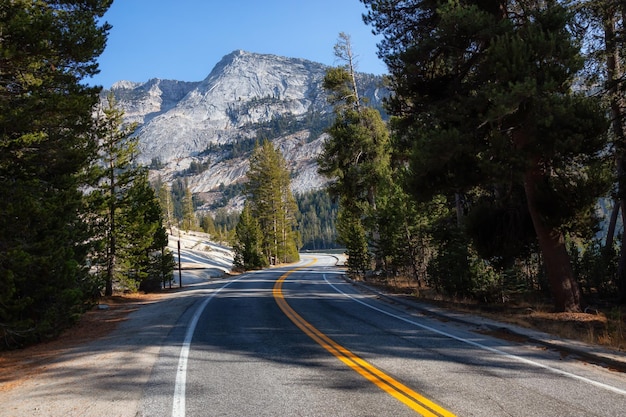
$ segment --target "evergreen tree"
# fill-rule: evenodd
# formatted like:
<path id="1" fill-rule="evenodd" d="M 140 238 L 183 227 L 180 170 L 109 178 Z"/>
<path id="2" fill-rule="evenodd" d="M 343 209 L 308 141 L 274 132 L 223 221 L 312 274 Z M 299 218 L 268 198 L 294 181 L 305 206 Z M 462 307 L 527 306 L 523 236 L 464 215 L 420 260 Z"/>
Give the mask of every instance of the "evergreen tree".
<path id="1" fill-rule="evenodd" d="M 269 263 L 262 250 L 262 245 L 263 237 L 261 229 L 257 220 L 254 216 L 248 202 L 246 202 L 243 209 L 236 227 L 236 241 L 233 248 L 235 254 L 234 259 L 234 266 L 247 270 L 258 269 L 268 267 Z"/>
<path id="2" fill-rule="evenodd" d="M 191 190 L 185 180 L 185 187 L 184 196 L 182 202 L 182 221 L 181 228 L 186 231 L 192 231 L 197 230 L 197 224 L 198 222 L 195 213 L 194 207 L 193 196 Z"/>
<path id="3" fill-rule="evenodd" d="M 217 234 L 217 232 L 215 224 L 213 218 L 210 214 L 206 214 L 201 217 L 200 222 L 200 227 L 204 232 L 208 234 L 213 238 L 215 238 Z"/>
<path id="4" fill-rule="evenodd" d="M 247 174 L 246 192 L 250 201 L 252 213 L 259 223 L 263 234 L 262 250 L 267 260 L 271 262 L 292 262 L 299 259 L 298 248 L 300 244 L 296 229 L 297 225 L 297 206 L 290 188 L 290 176 L 283 155 L 267 140 L 260 146 L 256 146 L 250 160 L 250 168 Z"/>
<path id="5" fill-rule="evenodd" d="M 557 310 L 580 310 L 580 293 L 572 271 L 565 245 L 565 234 L 578 231 L 582 218 L 589 218 L 596 199 L 606 190 L 602 154 L 606 147 L 604 135 L 606 122 L 597 99 L 572 91 L 573 81 L 582 64 L 578 45 L 570 31 L 571 15 L 563 5 L 555 1 L 510 3 L 499 1 L 443 2 L 361 0 L 370 9 L 365 19 L 383 38 L 379 51 L 390 69 L 393 94 L 388 110 L 397 117 L 396 130 L 400 152 L 411 156 L 412 192 L 422 199 L 441 193 L 465 193 L 476 187 L 496 191 L 493 195 L 508 196 L 507 191 L 521 187 L 528 214 L 532 220 Z"/>
<path id="6" fill-rule="evenodd" d="M 125 197 L 127 202 L 120 214 L 119 234 L 122 238 L 118 239 L 119 251 L 119 257 L 122 261 L 120 270 L 127 279 L 127 286 L 133 289 L 137 288 L 146 292 L 157 291 L 161 288 L 161 284 L 169 279 L 174 267 L 174 261 L 173 254 L 167 249 L 168 243 L 168 235 L 163 223 L 161 208 L 156 195 L 148 181 L 147 170 L 142 170 L 134 179 Z"/>
<path id="7" fill-rule="evenodd" d="M 339 242 L 345 245 L 348 257 L 347 266 L 351 274 L 363 275 L 371 269 L 371 257 L 367 235 L 367 231 L 362 218 L 363 209 L 359 203 L 344 196 L 340 197 L 340 203 L 337 221 L 337 230 Z"/>
<path id="8" fill-rule="evenodd" d="M 100 110 L 97 120 L 97 138 L 99 149 L 99 158 L 93 167 L 94 189 L 90 196 L 96 212 L 95 222 L 99 222 L 100 237 L 104 242 L 103 253 L 96 256 L 104 265 L 105 296 L 110 296 L 113 292 L 113 285 L 115 281 L 125 282 L 125 275 L 118 258 L 118 249 L 125 244 L 119 240 L 125 237 L 120 228 L 121 215 L 129 201 L 128 194 L 134 180 L 141 174 L 141 169 L 134 166 L 134 159 L 137 154 L 137 138 L 131 136 L 137 126 L 123 124 L 123 112 L 116 107 L 114 96 L 109 95 L 107 102 Z"/>
<path id="9" fill-rule="evenodd" d="M 329 249 L 337 247 L 336 219 L 337 219 L 338 204 L 332 201 L 328 192 L 324 189 L 320 189 L 302 194 L 296 195 L 296 199 L 301 217 L 299 221 L 299 229 L 302 239 L 302 249 L 308 250 Z"/>
<path id="10" fill-rule="evenodd" d="M 111 0 L 77 1 L 43 1 L 14 0 L 0 2 L 0 196 L 0 338 L 4 345 L 14 346 L 54 336 L 78 317 L 87 301 L 93 296 L 93 282 L 87 272 L 85 242 L 89 241 L 84 221 L 81 187 L 85 168 L 95 153 L 89 140 L 92 107 L 97 103 L 99 90 L 82 84 L 82 80 L 97 73 L 97 58 L 104 49 L 109 26 L 101 20 L 110 5 Z"/>
<path id="11" fill-rule="evenodd" d="M 349 257 L 353 257 L 359 272 L 369 269 L 362 263 L 369 259 L 368 248 L 367 241 L 371 240 L 373 245 L 377 245 L 379 238 L 378 228 L 375 222 L 376 198 L 379 187 L 388 185 L 390 170 L 389 162 L 390 150 L 390 141 L 387 127 L 377 110 L 364 106 L 360 101 L 356 80 L 355 67 L 349 36 L 341 32 L 339 41 L 335 46 L 335 55 L 344 62 L 344 66 L 328 69 L 324 81 L 324 87 L 329 93 L 329 100 L 333 105 L 336 118 L 333 124 L 328 130 L 330 137 L 324 144 L 322 152 L 318 158 L 319 172 L 332 180 L 329 189 L 331 194 L 340 197 L 340 203 L 350 204 L 350 207 L 340 207 L 338 231 L 340 240 L 346 245 Z M 361 233 L 361 229 L 366 233 L 364 238 Z"/>
<path id="12" fill-rule="evenodd" d="M 589 0 L 583 2 L 579 9 L 582 26 L 588 29 L 590 65 L 591 70 L 587 72 L 588 83 L 594 87 L 602 84 L 604 88 L 603 94 L 607 103 L 610 114 L 610 139 L 613 145 L 615 169 L 615 189 L 613 193 L 614 201 L 603 252 L 605 257 L 611 258 L 614 250 L 614 241 L 620 209 L 623 217 L 626 206 L 626 98 L 625 71 L 626 43 L 624 37 L 624 18 L 626 14 L 626 5 L 623 1 L 615 0 Z M 621 303 L 626 303 L 626 246 L 622 241 L 618 266 L 618 287 Z"/>
<path id="13" fill-rule="evenodd" d="M 112 295 L 114 284 L 132 291 L 140 288 L 145 291 L 159 290 L 161 282 L 167 279 L 173 269 L 173 255 L 167 250 L 168 242 L 168 235 L 163 223 L 163 213 L 156 194 L 149 182 L 147 169 L 135 164 L 137 153 L 138 139 L 132 136 L 136 125 L 123 125 L 123 112 L 117 108 L 112 94 L 101 109 L 96 122 L 99 151 L 99 159 L 95 161 L 92 167 L 93 184 L 89 198 L 92 208 L 91 223 L 95 242 L 100 242 L 93 254 L 93 262 L 102 265 L 104 270 L 105 295 Z"/>
<path id="14" fill-rule="evenodd" d="M 174 210 L 174 206 L 172 197 L 172 193 L 170 187 L 159 177 L 156 183 L 155 188 L 157 189 L 158 195 L 159 204 L 163 213 L 164 223 L 167 229 L 172 233 L 172 230 L 175 223 Z"/>

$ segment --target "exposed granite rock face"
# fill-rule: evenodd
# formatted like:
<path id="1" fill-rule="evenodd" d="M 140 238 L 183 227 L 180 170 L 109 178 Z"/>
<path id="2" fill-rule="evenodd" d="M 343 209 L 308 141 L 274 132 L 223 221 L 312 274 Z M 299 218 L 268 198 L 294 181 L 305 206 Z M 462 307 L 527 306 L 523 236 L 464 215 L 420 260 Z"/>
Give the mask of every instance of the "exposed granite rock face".
<path id="1" fill-rule="evenodd" d="M 120 81 L 110 88 L 119 105 L 125 112 L 127 121 L 140 123 L 137 133 L 140 139 L 140 163 L 152 166 L 155 175 L 159 175 L 166 181 L 172 181 L 176 176 L 185 175 L 193 192 L 197 194 L 208 193 L 242 181 L 248 168 L 249 145 L 256 139 L 269 139 L 279 146 L 294 173 L 292 184 L 296 193 L 321 188 L 327 182 L 317 174 L 316 158 L 322 148 L 324 138 L 323 127 L 332 121 L 332 110 L 328 105 L 322 84 L 327 66 L 306 60 L 251 53 L 238 50 L 224 57 L 202 82 L 188 82 L 153 79 L 143 83 Z M 380 106 L 386 90 L 382 88 L 382 77 L 363 74 L 359 76 L 363 96 L 367 97 L 371 105 Z M 205 169 L 201 172 L 189 173 L 191 164 L 202 164 Z M 247 148 L 242 152 L 234 152 L 234 147 L 247 143 Z"/>

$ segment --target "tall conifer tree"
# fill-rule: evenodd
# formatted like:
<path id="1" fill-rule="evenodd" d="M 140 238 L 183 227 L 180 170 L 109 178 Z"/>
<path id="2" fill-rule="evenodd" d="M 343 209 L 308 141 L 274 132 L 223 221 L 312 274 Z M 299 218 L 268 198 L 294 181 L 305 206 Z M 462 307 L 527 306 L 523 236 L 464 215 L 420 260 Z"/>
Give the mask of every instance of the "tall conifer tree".
<path id="1" fill-rule="evenodd" d="M 135 166 L 134 160 L 137 155 L 138 139 L 131 136 L 135 129 L 136 125 L 123 125 L 123 111 L 117 108 L 113 95 L 109 95 L 107 102 L 103 105 L 97 117 L 97 134 L 96 138 L 99 148 L 98 157 L 93 167 L 94 189 L 90 196 L 92 202 L 97 213 L 94 223 L 98 222 L 99 234 L 104 243 L 103 252 L 99 257 L 100 261 L 104 263 L 105 295 L 110 296 L 113 292 L 113 285 L 115 281 L 124 281 L 125 276 L 118 258 L 118 249 L 124 246 L 126 237 L 120 227 L 122 213 L 129 202 L 128 194 L 134 180 L 141 174 L 141 169 Z"/>
<path id="2" fill-rule="evenodd" d="M 269 262 L 262 249 L 263 235 L 258 221 L 254 216 L 250 207 L 250 203 L 246 202 L 243 209 L 236 227 L 236 241 L 233 246 L 234 252 L 234 265 L 245 270 L 258 269 L 268 266 Z"/>
<path id="3" fill-rule="evenodd" d="M 82 84 L 82 80 L 98 72 L 96 58 L 104 51 L 109 25 L 100 21 L 112 0 L 77 1 L 12 0 L 0 2 L 0 191 L 0 334 L 0 340 L 11 345 L 52 337 L 77 317 L 85 302 L 93 293 L 85 265 L 87 235 L 85 228 L 81 193 L 82 175 L 94 153 L 89 137 L 92 107 L 97 103 L 99 90 Z"/>
<path id="4" fill-rule="evenodd" d="M 324 79 L 324 87 L 329 95 L 329 102 L 334 106 L 335 120 L 328 130 L 330 137 L 324 144 L 324 148 L 318 158 L 319 172 L 331 179 L 329 190 L 331 194 L 339 197 L 340 206 L 338 220 L 338 237 L 346 246 L 348 254 L 348 265 L 351 270 L 359 273 L 370 269 L 370 245 L 377 246 L 379 240 L 375 214 L 379 187 L 388 185 L 389 175 L 390 140 L 388 130 L 378 111 L 364 105 L 361 101 L 356 80 L 356 66 L 349 35 L 340 33 L 338 42 L 335 46 L 335 54 L 344 65 L 328 69 Z"/>

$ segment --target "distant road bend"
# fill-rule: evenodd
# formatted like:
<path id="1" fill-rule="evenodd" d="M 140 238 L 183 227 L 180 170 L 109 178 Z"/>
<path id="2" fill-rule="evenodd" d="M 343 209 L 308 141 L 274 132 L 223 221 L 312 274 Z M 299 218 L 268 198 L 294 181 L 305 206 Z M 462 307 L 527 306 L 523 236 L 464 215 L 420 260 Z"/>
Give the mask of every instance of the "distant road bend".
<path id="1" fill-rule="evenodd" d="M 343 271 L 335 266 L 335 258 L 325 255 L 305 256 L 298 265 L 249 273 L 230 280 L 215 281 L 181 317 L 163 346 L 142 399 L 140 415 L 205 416 L 446 416 L 623 416 L 626 410 L 626 378 L 623 374 L 561 356 L 556 352 L 491 337 L 459 324 L 437 320 L 361 292 L 341 277 Z"/>

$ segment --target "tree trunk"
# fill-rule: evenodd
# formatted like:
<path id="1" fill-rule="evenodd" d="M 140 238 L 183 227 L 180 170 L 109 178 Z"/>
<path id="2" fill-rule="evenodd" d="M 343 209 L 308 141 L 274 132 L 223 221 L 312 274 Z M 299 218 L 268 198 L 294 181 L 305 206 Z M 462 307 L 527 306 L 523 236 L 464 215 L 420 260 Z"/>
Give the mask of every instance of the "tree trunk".
<path id="1" fill-rule="evenodd" d="M 108 244 L 109 246 L 107 260 L 107 273 L 105 287 L 105 296 L 113 296 L 113 280 L 116 264 L 116 214 L 116 182 L 115 167 L 112 158 L 109 162 L 110 199 L 108 207 L 109 225 L 109 239 Z"/>
<path id="2" fill-rule="evenodd" d="M 113 278 L 114 274 L 116 257 L 115 254 L 115 239 L 113 235 L 111 235 L 109 243 L 110 247 L 109 249 L 109 253 L 107 261 L 107 268 L 105 288 L 105 296 L 112 296 L 113 292 Z"/>
<path id="3" fill-rule="evenodd" d="M 612 248 L 613 244 L 616 227 L 617 219 L 619 214 L 620 206 L 620 200 L 615 200 L 610 219 L 606 238 L 605 243 L 605 248 Z"/>
<path id="4" fill-rule="evenodd" d="M 581 300 L 579 288 L 574 276 L 569 257 L 566 248 L 564 236 L 561 232 L 545 223 L 537 206 L 536 187 L 543 178 L 537 161 L 533 161 L 533 165 L 524 175 L 524 187 L 526 195 L 528 208 L 538 240 L 540 249 L 542 253 L 553 297 L 556 310 L 576 312 L 581 311 Z"/>
<path id="5" fill-rule="evenodd" d="M 412 235 L 406 217 L 404 217 L 404 221 L 405 235 L 409 249 L 411 262 L 412 272 L 413 270 L 413 276 L 418 285 L 418 289 L 422 287 L 422 282 L 420 278 L 419 270 L 418 266 L 416 262 L 417 253 L 415 246 L 413 242 Z"/>
<path id="6" fill-rule="evenodd" d="M 622 217 L 626 214 L 623 210 L 625 203 L 624 195 L 626 191 L 624 175 L 624 150 L 626 146 L 626 136 L 624 131 L 623 100 L 619 85 L 623 77 L 623 72 L 621 68 L 620 49 L 617 26 L 618 18 L 616 9 L 607 8 L 603 21 L 606 55 L 607 77 L 607 89 L 610 99 L 611 118 L 612 122 L 611 127 L 615 136 L 618 185 L 618 199 L 614 210 L 622 209 Z M 618 269 L 618 286 L 620 303 L 626 303 L 626 246 L 622 240 Z M 607 239 L 606 246 L 611 250 L 617 215 L 611 217 Z"/>

